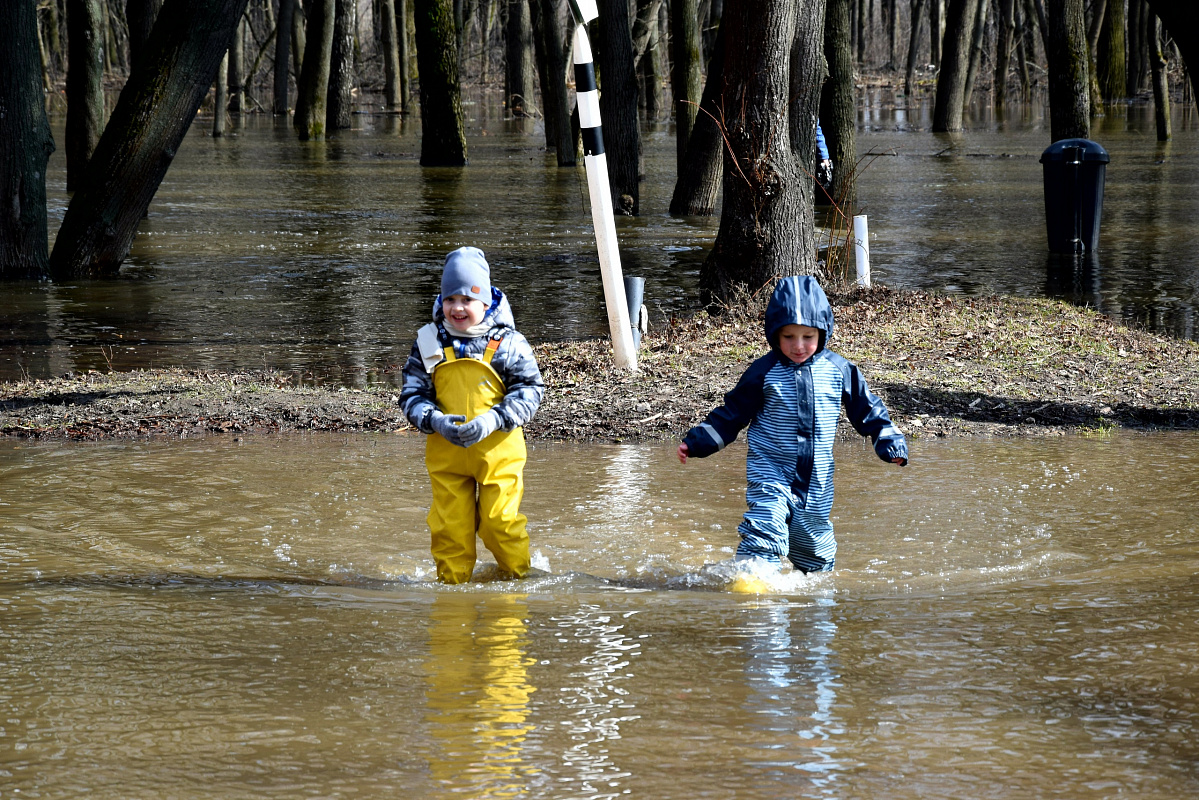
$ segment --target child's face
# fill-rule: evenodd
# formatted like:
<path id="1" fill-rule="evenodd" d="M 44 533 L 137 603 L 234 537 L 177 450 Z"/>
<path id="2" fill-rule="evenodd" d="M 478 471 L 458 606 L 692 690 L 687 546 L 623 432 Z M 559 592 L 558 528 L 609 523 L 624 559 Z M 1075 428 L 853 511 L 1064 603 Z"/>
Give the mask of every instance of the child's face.
<path id="1" fill-rule="evenodd" d="M 442 309 L 446 318 L 454 328 L 465 331 L 482 322 L 487 307 L 479 300 L 458 294 L 443 298 Z"/>
<path id="2" fill-rule="evenodd" d="M 820 331 L 816 328 L 797 324 L 788 324 L 781 329 L 779 335 L 779 348 L 784 355 L 796 364 L 801 364 L 809 359 L 816 351 L 819 346 Z"/>

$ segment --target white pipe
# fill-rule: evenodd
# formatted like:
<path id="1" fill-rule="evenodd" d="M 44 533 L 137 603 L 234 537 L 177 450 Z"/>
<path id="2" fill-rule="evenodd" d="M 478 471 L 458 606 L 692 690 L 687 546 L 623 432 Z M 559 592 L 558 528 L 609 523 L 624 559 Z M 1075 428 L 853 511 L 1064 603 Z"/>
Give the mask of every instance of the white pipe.
<path id="1" fill-rule="evenodd" d="M 871 284 L 870 249 L 867 215 L 857 215 L 853 217 L 854 235 L 854 243 L 857 283 L 861 286 L 869 288 Z"/>
<path id="2" fill-rule="evenodd" d="M 637 354 L 633 342 L 615 226 L 606 158 L 604 152 L 593 156 L 589 155 L 584 158 L 606 306 L 614 353 L 614 364 L 618 368 L 637 370 Z"/>

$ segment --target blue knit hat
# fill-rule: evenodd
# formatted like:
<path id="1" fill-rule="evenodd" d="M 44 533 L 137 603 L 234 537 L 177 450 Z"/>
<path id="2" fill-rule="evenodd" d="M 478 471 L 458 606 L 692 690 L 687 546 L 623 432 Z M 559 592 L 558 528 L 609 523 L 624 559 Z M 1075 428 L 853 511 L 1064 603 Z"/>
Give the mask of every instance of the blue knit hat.
<path id="1" fill-rule="evenodd" d="M 482 251 L 474 247 L 461 247 L 447 255 L 442 276 L 441 295 L 443 299 L 455 295 L 463 295 L 480 301 L 489 306 L 492 299 L 488 264 Z"/>

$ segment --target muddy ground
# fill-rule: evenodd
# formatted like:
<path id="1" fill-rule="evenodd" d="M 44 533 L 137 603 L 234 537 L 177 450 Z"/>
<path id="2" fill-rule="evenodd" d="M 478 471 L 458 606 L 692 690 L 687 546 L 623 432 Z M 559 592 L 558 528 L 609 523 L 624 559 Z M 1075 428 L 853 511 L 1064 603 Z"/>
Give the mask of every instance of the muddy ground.
<path id="1" fill-rule="evenodd" d="M 884 398 L 899 426 L 914 438 L 956 435 L 1059 435 L 1072 431 L 1199 428 L 1199 345 L 1118 326 L 1100 314 L 1056 301 L 1003 297 L 960 299 L 877 287 L 830 294 L 838 320 L 829 346 L 859 365 L 874 391 Z M 328 431 L 412 431 L 397 407 L 397 389 L 386 385 L 363 390 L 293 385 L 294 376 L 280 372 L 221 373 L 173 369 L 102 374 L 95 372 L 52 379 L 0 384 L 0 433 L 12 437 L 80 440 Z M 525 433 L 534 439 L 617 442 L 678 439 L 715 406 L 752 360 L 765 352 L 759 305 L 730 312 L 659 321 L 642 343 L 638 373 L 615 371 L 605 340 L 534 345 L 547 385 L 545 402 Z M 856 436 L 846 422 L 842 433 Z"/>

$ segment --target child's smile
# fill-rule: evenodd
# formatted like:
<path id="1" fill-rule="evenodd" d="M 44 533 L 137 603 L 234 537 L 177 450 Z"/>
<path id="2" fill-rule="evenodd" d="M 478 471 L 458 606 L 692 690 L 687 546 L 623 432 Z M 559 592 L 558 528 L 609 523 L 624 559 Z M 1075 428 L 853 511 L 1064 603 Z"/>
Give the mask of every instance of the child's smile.
<path id="1" fill-rule="evenodd" d="M 819 346 L 820 331 L 816 328 L 797 324 L 789 324 L 781 328 L 779 335 L 779 349 L 788 359 L 797 364 L 801 364 L 808 360 L 817 350 Z"/>
<path id="2" fill-rule="evenodd" d="M 481 323 L 486 312 L 486 306 L 479 300 L 458 294 L 443 298 L 442 307 L 443 312 L 450 325 L 459 331 L 466 331 Z"/>

